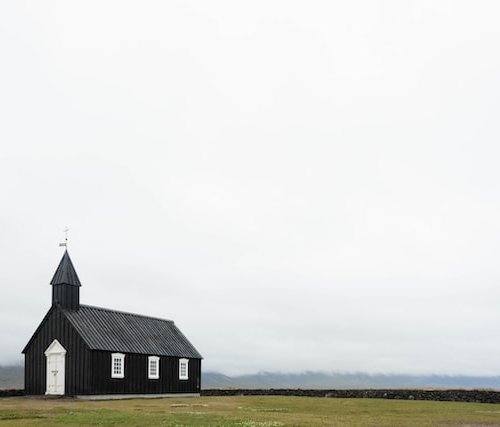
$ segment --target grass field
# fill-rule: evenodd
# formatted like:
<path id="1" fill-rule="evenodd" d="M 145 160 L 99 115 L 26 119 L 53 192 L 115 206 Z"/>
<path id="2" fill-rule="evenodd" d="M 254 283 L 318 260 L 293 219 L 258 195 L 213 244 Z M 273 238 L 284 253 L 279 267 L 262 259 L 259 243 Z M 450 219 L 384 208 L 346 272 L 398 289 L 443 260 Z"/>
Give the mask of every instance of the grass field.
<path id="1" fill-rule="evenodd" d="M 500 425 L 500 404 L 488 404 L 366 399 L 352 399 L 265 396 L 261 397 L 223 397 L 175 398 L 144 400 L 98 401 L 81 401 L 69 399 L 8 398 L 0 399 L 0 426 L 106 425 L 127 426 L 165 426 L 169 427 L 192 426 L 229 426 L 252 427 L 305 426 L 484 426 Z"/>

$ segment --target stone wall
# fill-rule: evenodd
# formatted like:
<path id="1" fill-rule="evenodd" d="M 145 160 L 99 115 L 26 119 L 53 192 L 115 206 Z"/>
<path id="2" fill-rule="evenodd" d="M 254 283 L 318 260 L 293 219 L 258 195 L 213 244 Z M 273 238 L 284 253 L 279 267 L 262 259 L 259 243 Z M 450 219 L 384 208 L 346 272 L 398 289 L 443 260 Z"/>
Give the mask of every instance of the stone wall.
<path id="1" fill-rule="evenodd" d="M 446 401 L 470 402 L 487 403 L 500 403 L 500 392 L 487 390 L 413 390 L 405 389 L 397 390 L 393 389 L 389 390 L 377 389 L 353 389 L 337 390 L 299 389 L 208 389 L 201 392 L 201 396 L 241 396 L 272 395 L 293 396 L 316 397 L 347 398 L 369 398 L 392 399 L 415 400 Z"/>
<path id="2" fill-rule="evenodd" d="M 482 390 L 415 390 L 403 389 L 399 390 L 393 389 L 349 389 L 331 390 L 309 389 L 207 389 L 201 391 L 201 396 L 260 396 L 269 395 L 290 396 L 313 397 L 346 398 L 368 398 L 391 399 L 416 400 L 441 401 L 473 402 L 482 403 L 500 403 L 500 391 Z M 0 397 L 24 396 L 24 390 L 13 389 L 11 390 L 0 390 Z"/>
<path id="3" fill-rule="evenodd" d="M 24 396 L 24 390 L 22 389 L 0 389 L 0 397 L 7 397 L 20 396 Z"/>

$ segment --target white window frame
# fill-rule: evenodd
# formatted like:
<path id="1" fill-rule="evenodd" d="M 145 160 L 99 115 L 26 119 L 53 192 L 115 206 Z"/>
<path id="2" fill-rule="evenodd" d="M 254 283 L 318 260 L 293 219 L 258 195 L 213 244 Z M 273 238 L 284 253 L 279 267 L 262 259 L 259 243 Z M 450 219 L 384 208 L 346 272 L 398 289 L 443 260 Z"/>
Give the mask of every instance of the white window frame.
<path id="1" fill-rule="evenodd" d="M 189 359 L 184 358 L 180 358 L 182 359 L 179 359 L 179 380 L 188 380 L 189 378 Z M 183 375 L 183 366 L 185 366 L 185 372 Z"/>
<path id="2" fill-rule="evenodd" d="M 111 358 L 111 377 L 114 378 L 124 378 L 125 366 L 125 354 L 119 353 L 112 353 Z M 115 372 L 115 361 L 119 359 L 121 368 L 120 372 Z"/>
<path id="3" fill-rule="evenodd" d="M 160 357 L 156 356 L 148 356 L 148 379 L 159 379 L 160 377 Z M 152 371 L 151 366 L 152 362 L 156 364 L 156 374 L 153 374 Z"/>

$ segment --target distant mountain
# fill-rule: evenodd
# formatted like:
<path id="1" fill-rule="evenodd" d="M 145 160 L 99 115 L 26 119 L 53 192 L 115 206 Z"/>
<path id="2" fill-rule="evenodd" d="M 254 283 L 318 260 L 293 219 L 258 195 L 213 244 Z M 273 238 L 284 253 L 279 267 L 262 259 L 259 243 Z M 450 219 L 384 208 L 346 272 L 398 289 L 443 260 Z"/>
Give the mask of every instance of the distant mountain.
<path id="1" fill-rule="evenodd" d="M 379 374 L 373 375 L 362 373 L 329 373 L 313 372 L 293 373 L 289 374 L 283 373 L 262 372 L 255 374 L 235 376 L 229 376 L 215 372 L 202 372 L 202 389 L 219 388 L 223 389 L 234 388 L 248 388 L 252 389 L 261 388 L 265 389 L 274 388 L 330 389 L 391 388 L 433 388 L 448 389 L 452 388 L 475 389 L 500 389 L 500 377 L 462 376 L 447 376 L 441 375 L 419 376 L 390 374 L 386 375 Z M 11 366 L 0 366 L 0 389 L 22 389 L 24 381 L 24 368 L 21 364 Z"/>
<path id="2" fill-rule="evenodd" d="M 13 365 L 11 366 L 0 366 L 0 389 L 22 389 L 24 386 L 24 367 L 21 365 Z"/>
<path id="3" fill-rule="evenodd" d="M 219 373 L 205 371 L 202 375 L 202 389 L 219 388 L 283 388 L 324 389 L 395 388 L 460 388 L 471 389 L 475 388 L 500 389 L 500 377 L 452 376 L 437 375 L 423 376 L 401 375 L 384 375 L 380 374 L 372 375 L 361 373 L 335 373 L 307 372 L 295 374 L 288 374 L 265 372 L 255 374 L 230 377 Z"/>

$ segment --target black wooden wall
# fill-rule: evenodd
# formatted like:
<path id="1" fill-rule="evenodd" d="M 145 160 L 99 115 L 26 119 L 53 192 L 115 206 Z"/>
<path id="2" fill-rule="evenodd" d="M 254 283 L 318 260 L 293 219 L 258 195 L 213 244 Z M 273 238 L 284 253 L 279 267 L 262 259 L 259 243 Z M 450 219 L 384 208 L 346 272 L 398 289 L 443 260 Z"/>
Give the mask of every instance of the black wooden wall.
<path id="1" fill-rule="evenodd" d="M 90 350 L 64 315 L 58 306 L 53 305 L 25 349 L 25 392 L 29 395 L 46 394 L 46 357 L 44 352 L 56 338 L 66 350 L 65 383 L 65 394 L 70 395 L 97 394 L 128 394 L 171 393 L 200 393 L 201 359 L 190 359 L 188 367 L 189 380 L 179 380 L 179 358 L 160 356 L 160 379 L 148 379 L 148 355 L 126 353 L 125 360 L 125 377 L 121 379 L 111 378 L 111 352 Z"/>
<path id="2" fill-rule="evenodd" d="M 29 343 L 25 350 L 25 391 L 27 395 L 46 394 L 46 357 L 44 352 L 56 338 L 66 350 L 65 369 L 65 393 L 70 395 L 81 394 L 86 394 L 90 388 L 90 352 L 85 344 L 73 327 L 65 317 L 57 306 L 53 306 Z"/>
<path id="3" fill-rule="evenodd" d="M 123 379 L 111 378 L 111 352 L 97 351 L 91 351 L 92 375 L 92 390 L 89 394 L 107 394 L 111 393 L 122 394 L 176 393 L 200 393 L 201 359 L 189 359 L 188 370 L 188 380 L 179 380 L 179 359 L 175 357 L 160 356 L 160 379 L 148 379 L 148 355 L 130 354 L 125 355 L 125 374 Z"/>
<path id="4" fill-rule="evenodd" d="M 52 285 L 52 305 L 58 303 L 64 308 L 75 310 L 79 308 L 79 288 L 78 286 L 63 284 Z"/>

